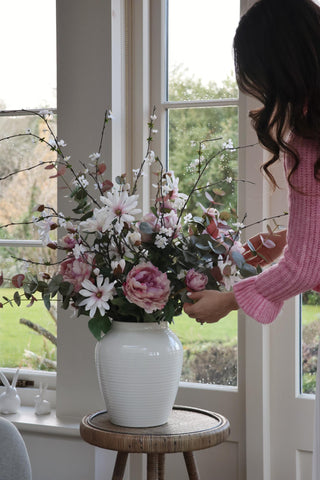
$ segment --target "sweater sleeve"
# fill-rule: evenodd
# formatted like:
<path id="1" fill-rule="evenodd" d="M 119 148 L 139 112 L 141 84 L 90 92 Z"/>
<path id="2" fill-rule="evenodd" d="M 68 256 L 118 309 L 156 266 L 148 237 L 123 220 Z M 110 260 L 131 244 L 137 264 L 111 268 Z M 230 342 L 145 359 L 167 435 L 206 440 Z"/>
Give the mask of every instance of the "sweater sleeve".
<path id="1" fill-rule="evenodd" d="M 320 289 L 320 182 L 314 178 L 314 163 L 320 155 L 320 143 L 314 140 L 308 140 L 297 137 L 293 137 L 291 145 L 295 148 L 299 155 L 300 161 L 298 168 L 291 177 L 291 181 L 295 188 L 289 187 L 289 220 L 287 232 L 287 242 L 282 259 L 277 264 L 270 267 L 260 274 L 241 281 L 234 286 L 234 293 L 238 304 L 247 314 L 261 323 L 267 324 L 273 321 L 279 313 L 285 300 L 310 289 Z M 289 155 L 284 159 L 286 169 L 291 169 L 293 160 Z"/>

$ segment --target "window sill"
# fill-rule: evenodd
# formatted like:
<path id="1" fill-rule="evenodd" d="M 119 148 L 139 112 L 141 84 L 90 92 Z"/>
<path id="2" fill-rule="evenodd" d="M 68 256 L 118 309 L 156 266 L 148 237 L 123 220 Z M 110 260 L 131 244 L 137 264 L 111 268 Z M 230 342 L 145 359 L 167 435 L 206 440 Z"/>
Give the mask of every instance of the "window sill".
<path id="1" fill-rule="evenodd" d="M 52 410 L 50 414 L 44 415 L 36 415 L 33 407 L 22 406 L 18 413 L 14 414 L 2 415 L 1 416 L 12 422 L 21 432 L 28 432 L 62 436 L 76 437 L 80 438 L 79 429 L 79 422 L 73 418 L 65 418 L 61 419 L 56 416 L 56 411 Z"/>

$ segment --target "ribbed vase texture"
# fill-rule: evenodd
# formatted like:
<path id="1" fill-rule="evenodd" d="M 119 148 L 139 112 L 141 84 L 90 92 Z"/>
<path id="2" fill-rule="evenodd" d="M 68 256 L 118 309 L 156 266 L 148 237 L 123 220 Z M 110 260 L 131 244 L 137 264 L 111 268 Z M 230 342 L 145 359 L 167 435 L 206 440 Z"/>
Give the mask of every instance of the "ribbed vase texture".
<path id="1" fill-rule="evenodd" d="M 134 323 L 113 321 L 111 330 L 96 344 L 96 363 L 100 388 L 112 423 L 123 426 L 134 427 L 148 427 L 166 424 L 176 397 L 181 373 L 183 357 L 183 350 L 180 340 L 168 327 L 167 322 L 155 323 Z"/>

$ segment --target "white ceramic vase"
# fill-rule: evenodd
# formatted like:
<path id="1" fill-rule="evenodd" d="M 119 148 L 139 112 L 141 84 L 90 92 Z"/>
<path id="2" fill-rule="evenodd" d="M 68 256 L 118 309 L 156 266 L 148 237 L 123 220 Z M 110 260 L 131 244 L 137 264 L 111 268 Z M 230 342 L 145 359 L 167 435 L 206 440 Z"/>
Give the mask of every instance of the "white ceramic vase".
<path id="1" fill-rule="evenodd" d="M 112 423 L 123 426 L 132 427 L 148 427 L 160 425 L 166 423 L 170 414 L 178 389 L 182 366 L 183 356 L 183 350 L 180 340 L 168 327 L 167 322 L 156 323 L 137 323 L 113 321 L 111 330 L 96 344 L 96 364 L 100 388 Z"/>

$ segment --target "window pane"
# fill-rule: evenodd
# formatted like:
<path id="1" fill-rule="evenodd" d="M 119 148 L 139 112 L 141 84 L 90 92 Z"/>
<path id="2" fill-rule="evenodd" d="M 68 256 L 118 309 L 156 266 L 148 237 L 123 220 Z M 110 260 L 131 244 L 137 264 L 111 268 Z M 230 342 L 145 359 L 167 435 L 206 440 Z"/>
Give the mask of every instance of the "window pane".
<path id="1" fill-rule="evenodd" d="M 206 142 L 206 149 L 202 152 L 205 159 L 211 158 L 223 148 L 223 144 L 231 141 L 233 145 L 238 145 L 238 107 L 216 107 L 210 108 L 170 109 L 168 114 L 169 148 L 169 167 L 179 179 L 179 191 L 187 194 L 197 177 L 197 173 L 193 166 L 198 157 L 199 141 L 219 138 L 219 140 Z M 177 333 L 183 344 L 185 352 L 182 379 L 186 381 L 230 385 L 237 385 L 237 314 L 234 312 L 217 324 L 201 326 L 184 314 L 176 318 L 172 329 Z M 189 209 L 196 215 L 201 216 L 202 212 L 199 202 L 206 207 L 210 207 L 204 192 L 208 192 L 215 201 L 222 204 L 221 208 L 226 210 L 230 208 L 237 210 L 237 187 L 236 182 L 228 183 L 227 179 L 237 179 L 238 163 L 238 157 L 237 152 L 228 150 L 212 159 L 205 175 L 199 185 L 207 188 L 195 192 L 191 200 Z"/>
<path id="2" fill-rule="evenodd" d="M 57 155 L 50 150 L 46 144 L 27 135 L 0 142 L 0 178 L 4 177 L 17 170 L 28 169 L 16 175 L 10 176 L 5 180 L 1 180 L 0 197 L 0 225 L 5 225 L 13 222 L 18 223 L 31 219 L 33 207 L 37 204 L 51 205 L 56 208 L 57 202 L 57 185 L 56 178 L 50 178 L 56 170 L 45 170 L 45 165 L 28 171 L 29 168 L 42 162 L 54 161 Z M 30 131 L 42 138 L 49 140 L 50 134 L 45 128 L 44 122 L 36 115 L 16 117 L 0 117 L 0 124 L 1 138 Z M 17 225 L 9 228 L 0 228 L 0 238 L 33 239 L 38 239 L 38 234 L 32 225 Z M 56 121 L 54 118 L 51 123 L 54 130 L 56 129 Z"/>
<path id="3" fill-rule="evenodd" d="M 56 107 L 56 35 L 55 0 L 1 0 L 0 8 L 1 27 L 0 31 L 1 55 L 1 78 L 0 109 L 11 109 Z"/>
<path id="4" fill-rule="evenodd" d="M 24 297 L 22 289 L 20 290 L 21 298 L 21 306 L 18 307 L 13 300 L 11 308 L 7 303 L 7 298 L 11 300 L 17 289 L 12 286 L 10 279 L 18 273 L 25 272 L 26 264 L 22 262 L 17 262 L 13 257 L 23 258 L 31 262 L 41 262 L 49 260 L 53 263 L 57 261 L 56 252 L 43 247 L 0 247 L 0 265 L 6 279 L 0 289 L 0 302 L 3 306 L 0 310 L 0 367 L 20 367 L 52 371 L 56 369 L 56 307 L 54 303 L 49 313 L 38 294 L 33 306 L 29 306 L 31 301 Z M 52 273 L 56 267 L 29 264 L 29 272 Z"/>
<path id="5" fill-rule="evenodd" d="M 234 83 L 234 69 L 232 51 L 233 38 L 239 19 L 240 4 L 239 0 L 198 0 L 195 4 L 194 0 L 168 0 L 168 101 L 179 101 L 195 99 L 210 99 L 237 97 L 237 90 Z M 196 92 L 196 96 L 191 97 L 192 84 L 200 85 Z M 173 88 L 173 84 L 178 84 L 179 88 Z"/>
<path id="6" fill-rule="evenodd" d="M 302 393 L 310 394 L 311 393 L 315 393 L 316 389 L 317 357 L 318 355 L 318 347 L 320 339 L 320 324 L 319 320 L 320 316 L 320 294 L 313 291 L 308 291 L 302 295 L 301 322 L 302 339 L 301 358 L 302 384 Z"/>

